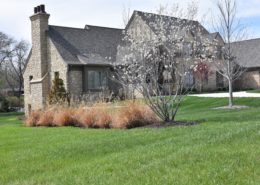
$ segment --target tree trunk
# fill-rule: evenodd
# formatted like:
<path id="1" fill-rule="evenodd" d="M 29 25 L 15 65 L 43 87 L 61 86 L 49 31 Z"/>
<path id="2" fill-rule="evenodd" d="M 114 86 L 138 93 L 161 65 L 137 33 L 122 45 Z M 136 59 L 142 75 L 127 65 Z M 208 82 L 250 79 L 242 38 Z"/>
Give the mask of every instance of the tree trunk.
<path id="1" fill-rule="evenodd" d="M 19 87 L 18 91 L 20 91 L 18 93 L 19 105 L 21 108 L 21 96 L 22 84 L 21 86 L 22 82 L 20 80 Z"/>
<path id="2" fill-rule="evenodd" d="M 233 105 L 233 85 L 232 87 L 233 83 L 232 85 L 232 80 L 228 79 L 229 85 L 229 107 L 232 107 Z"/>

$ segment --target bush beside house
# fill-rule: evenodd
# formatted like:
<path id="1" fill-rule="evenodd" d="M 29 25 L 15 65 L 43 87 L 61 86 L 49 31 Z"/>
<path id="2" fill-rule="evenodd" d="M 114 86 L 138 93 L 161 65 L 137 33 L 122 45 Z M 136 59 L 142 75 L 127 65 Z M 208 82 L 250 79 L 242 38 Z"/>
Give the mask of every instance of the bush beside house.
<path id="1" fill-rule="evenodd" d="M 0 112 L 8 112 L 9 110 L 9 106 L 8 102 L 5 97 L 0 96 Z"/>

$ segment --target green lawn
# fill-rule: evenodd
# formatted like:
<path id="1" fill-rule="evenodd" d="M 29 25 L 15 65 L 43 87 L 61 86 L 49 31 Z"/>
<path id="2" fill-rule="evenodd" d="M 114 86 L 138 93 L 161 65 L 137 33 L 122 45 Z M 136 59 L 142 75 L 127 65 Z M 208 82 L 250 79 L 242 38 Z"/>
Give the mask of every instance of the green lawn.
<path id="1" fill-rule="evenodd" d="M 176 127 L 160 129 L 105 130 L 101 129 L 84 129 L 68 127 L 56 128 L 33 128 L 25 127 L 21 122 L 16 120 L 16 114 L 0 114 L 0 185 L 11 184 L 18 185 L 46 184 L 50 185 L 55 184 L 65 185 L 78 184 L 85 184 L 138 185 L 152 184 L 161 185 L 188 185 L 208 185 L 212 184 L 225 185 L 237 185 L 260 184 L 260 99 L 254 98 L 244 98 L 236 99 L 236 103 L 251 106 L 251 108 L 242 110 L 212 110 L 211 108 L 225 105 L 228 99 L 215 99 L 187 97 L 177 117 L 178 120 L 194 120 L 202 123 L 196 126 L 184 127 Z"/>
<path id="2" fill-rule="evenodd" d="M 252 90 L 249 90 L 246 92 L 251 93 L 260 93 L 260 89 L 256 89 Z"/>

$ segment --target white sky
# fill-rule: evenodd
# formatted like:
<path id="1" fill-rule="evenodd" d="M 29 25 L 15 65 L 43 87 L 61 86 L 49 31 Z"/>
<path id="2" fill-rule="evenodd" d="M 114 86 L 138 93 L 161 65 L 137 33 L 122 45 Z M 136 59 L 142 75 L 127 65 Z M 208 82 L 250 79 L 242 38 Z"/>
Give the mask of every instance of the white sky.
<path id="1" fill-rule="evenodd" d="M 0 31 L 10 35 L 17 39 L 25 39 L 31 42 L 30 33 L 30 23 L 29 16 L 33 14 L 33 8 L 41 4 L 45 4 L 46 8 L 46 12 L 50 14 L 49 24 L 54 25 L 76 27 L 83 28 L 85 24 L 122 28 L 123 27 L 122 14 L 124 4 L 127 6 L 130 4 L 131 10 L 138 10 L 152 12 L 161 4 L 171 4 L 177 2 L 184 6 L 192 0 L 0 0 Z M 239 15 L 246 24 L 249 25 L 252 31 L 252 37 L 260 37 L 260 0 L 237 0 L 238 4 Z M 199 10 L 200 16 L 215 9 L 214 4 L 217 0 L 196 0 L 199 2 L 200 12 Z"/>

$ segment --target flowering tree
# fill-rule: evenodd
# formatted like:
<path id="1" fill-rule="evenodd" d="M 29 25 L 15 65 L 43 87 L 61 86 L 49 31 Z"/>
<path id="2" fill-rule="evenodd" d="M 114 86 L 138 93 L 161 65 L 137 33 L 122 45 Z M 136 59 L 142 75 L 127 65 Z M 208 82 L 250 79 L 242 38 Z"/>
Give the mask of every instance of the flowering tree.
<path id="1" fill-rule="evenodd" d="M 193 72 L 195 79 L 199 86 L 199 91 L 201 92 L 203 91 L 203 87 L 206 82 L 208 81 L 208 77 L 212 74 L 212 72 L 208 63 L 203 61 L 204 60 L 200 60 L 195 66 L 193 70 Z"/>
<path id="2" fill-rule="evenodd" d="M 142 26 L 137 25 L 134 29 L 129 28 L 124 35 L 124 45 L 119 49 L 119 53 L 123 54 L 122 63 L 114 65 L 117 70 L 116 79 L 126 86 L 130 86 L 133 87 L 142 94 L 146 103 L 160 118 L 166 122 L 173 122 L 183 99 L 187 94 L 194 84 L 187 83 L 187 79 L 192 73 L 194 65 L 194 61 L 198 60 L 202 56 L 203 51 L 201 35 L 206 30 L 195 21 L 165 16 L 163 15 L 165 11 L 161 7 L 159 14 L 152 14 L 146 13 L 139 15 L 137 11 L 136 16 L 143 16 L 151 30 L 137 30 Z"/>

